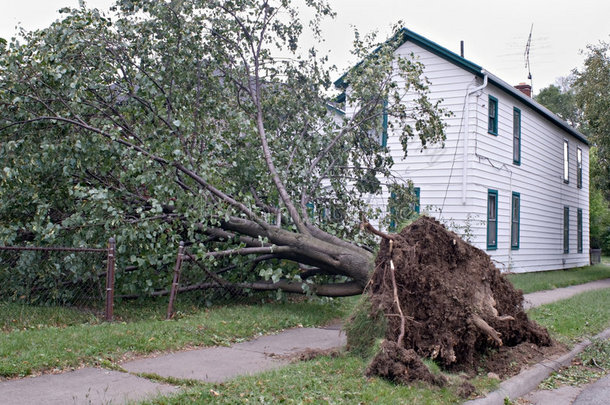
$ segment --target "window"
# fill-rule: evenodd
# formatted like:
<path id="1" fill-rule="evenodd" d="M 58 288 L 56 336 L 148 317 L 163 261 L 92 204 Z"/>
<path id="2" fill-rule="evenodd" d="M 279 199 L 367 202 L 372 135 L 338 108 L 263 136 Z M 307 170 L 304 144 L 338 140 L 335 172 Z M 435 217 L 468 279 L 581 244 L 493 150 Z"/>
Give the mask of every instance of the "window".
<path id="1" fill-rule="evenodd" d="M 563 153 L 563 179 L 564 183 L 569 183 L 569 144 L 568 140 L 564 140 Z"/>
<path id="2" fill-rule="evenodd" d="M 415 197 L 415 201 L 413 209 L 418 215 L 420 212 L 420 189 L 419 187 L 415 187 L 414 189 Z"/>
<path id="3" fill-rule="evenodd" d="M 515 250 L 520 248 L 519 247 L 520 219 L 520 194 L 516 192 L 512 192 L 511 217 L 511 249 Z"/>
<path id="4" fill-rule="evenodd" d="M 513 112 L 513 161 L 515 165 L 520 165 L 521 161 L 521 112 L 519 108 L 514 107 Z"/>
<path id="5" fill-rule="evenodd" d="M 498 99 L 490 95 L 488 105 L 488 131 L 490 134 L 497 135 L 498 133 Z"/>
<path id="6" fill-rule="evenodd" d="M 577 186 L 578 188 L 582 188 L 582 176 L 583 172 L 582 159 L 582 150 L 579 148 L 577 148 Z"/>
<path id="7" fill-rule="evenodd" d="M 383 147 L 387 147 L 388 133 L 388 114 L 387 107 L 388 103 L 386 99 L 383 104 L 382 121 L 382 132 L 380 138 L 380 145 Z"/>
<path id="8" fill-rule="evenodd" d="M 568 206 L 564 206 L 564 214 L 563 223 L 564 221 L 563 230 L 563 249 L 564 253 L 569 253 L 569 208 Z"/>
<path id="9" fill-rule="evenodd" d="M 488 196 L 487 219 L 487 250 L 495 250 L 497 247 L 497 224 L 498 202 L 498 194 L 497 190 L 488 190 Z"/>
<path id="10" fill-rule="evenodd" d="M 582 209 L 578 209 L 577 212 L 577 249 L 578 253 L 582 253 L 583 251 L 583 220 Z"/>

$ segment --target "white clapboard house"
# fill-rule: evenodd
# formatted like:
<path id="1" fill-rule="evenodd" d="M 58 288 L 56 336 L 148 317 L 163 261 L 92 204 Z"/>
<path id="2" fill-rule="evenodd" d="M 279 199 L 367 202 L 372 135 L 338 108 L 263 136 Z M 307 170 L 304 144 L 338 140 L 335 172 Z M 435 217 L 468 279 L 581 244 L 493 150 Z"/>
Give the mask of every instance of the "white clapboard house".
<path id="1" fill-rule="evenodd" d="M 424 75 L 429 79 L 432 99 L 442 99 L 442 106 L 454 113 L 447 121 L 445 146 L 435 145 L 421 151 L 418 140 L 408 146 L 408 156 L 404 158 L 398 135 L 390 131 L 380 139 L 389 147 L 395 162 L 393 172 L 397 177 L 412 180 L 419 198 L 418 211 L 435 217 L 464 236 L 476 246 L 486 251 L 502 271 L 523 272 L 549 270 L 580 266 L 589 264 L 589 144 L 584 136 L 531 98 L 531 89 L 527 84 L 513 87 L 476 64 L 409 30 L 403 29 L 401 42 L 394 54 L 407 58 L 412 54 L 425 65 Z M 389 196 L 387 190 L 382 195 L 371 198 L 371 204 L 385 210 Z M 346 102 L 346 114 L 350 114 L 348 94 Z"/>

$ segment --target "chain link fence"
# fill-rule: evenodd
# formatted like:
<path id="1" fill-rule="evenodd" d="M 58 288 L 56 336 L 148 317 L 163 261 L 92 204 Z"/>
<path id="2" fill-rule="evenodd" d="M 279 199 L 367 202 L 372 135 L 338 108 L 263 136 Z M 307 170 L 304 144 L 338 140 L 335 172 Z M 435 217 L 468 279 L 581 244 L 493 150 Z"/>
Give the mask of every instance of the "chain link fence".
<path id="1" fill-rule="evenodd" d="M 32 307 L 71 307 L 92 313 L 109 321 L 113 319 L 115 252 L 115 242 L 111 237 L 106 248 L 37 247 L 31 246 L 0 246 L 0 301 L 5 307 L 5 311 L 25 306 Z"/>
<path id="2" fill-rule="evenodd" d="M 197 294 L 197 299 L 205 305 L 212 305 L 212 303 L 225 302 L 235 303 L 248 301 L 250 297 L 250 293 L 226 280 L 228 275 L 230 279 L 230 272 L 234 270 L 239 270 L 238 266 L 230 265 L 219 270 L 213 271 L 207 268 L 203 262 L 199 259 L 181 242 L 177 252 L 176 262 L 173 271 L 172 283 L 169 289 L 169 297 L 168 308 L 166 317 L 169 319 L 174 315 L 174 308 L 177 301 L 181 299 L 192 299 L 192 294 Z"/>
<path id="3" fill-rule="evenodd" d="M 123 320 L 132 318 L 128 312 L 139 306 L 128 304 L 134 300 L 145 300 L 150 308 L 161 309 L 168 302 L 163 314 L 168 319 L 172 318 L 177 308 L 210 306 L 222 303 L 246 303 L 270 297 L 274 292 L 254 292 L 244 286 L 242 265 L 228 263 L 225 267 L 211 269 L 182 242 L 176 250 L 176 260 L 173 268 L 157 269 L 167 281 L 166 288 L 162 287 L 153 291 L 115 294 L 115 274 L 116 246 L 111 237 L 106 248 L 96 248 L 0 246 L 0 311 L 5 312 L 5 316 L 0 316 L 0 328 L 11 328 L 1 323 L 11 322 L 12 313 L 18 313 L 25 317 L 28 312 L 36 314 L 40 309 L 69 308 L 93 315 L 98 319 L 113 320 L 115 300 L 120 304 L 118 318 Z M 138 266 L 128 266 L 122 269 L 118 283 L 129 273 L 138 271 Z M 259 261 L 253 259 L 250 264 L 253 270 Z M 117 291 L 126 290 L 119 285 Z"/>

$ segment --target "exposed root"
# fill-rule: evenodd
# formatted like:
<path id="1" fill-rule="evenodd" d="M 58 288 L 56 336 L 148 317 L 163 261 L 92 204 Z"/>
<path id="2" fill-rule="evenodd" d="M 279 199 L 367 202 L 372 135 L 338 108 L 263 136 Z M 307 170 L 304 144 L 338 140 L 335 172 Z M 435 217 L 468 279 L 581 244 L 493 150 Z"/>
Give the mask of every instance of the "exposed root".
<path id="1" fill-rule="evenodd" d="M 387 234 L 375 228 L 362 216 L 361 229 L 365 230 L 373 234 L 381 237 L 386 240 L 394 240 L 396 236 Z"/>
<path id="2" fill-rule="evenodd" d="M 396 282 L 395 271 L 395 267 L 392 259 L 390 259 L 390 266 L 393 294 L 394 300 L 401 320 L 400 327 L 400 332 L 396 342 L 400 346 L 402 345 L 405 333 L 406 323 L 405 317 L 402 310 L 400 300 L 398 294 Z M 391 257 L 393 246 L 393 240 L 390 240 L 390 249 L 389 253 Z"/>
<path id="3" fill-rule="evenodd" d="M 487 334 L 489 338 L 493 340 L 498 346 L 502 346 L 503 344 L 498 332 L 490 326 L 487 322 L 477 315 L 473 315 L 472 318 L 473 323 L 486 334 Z"/>

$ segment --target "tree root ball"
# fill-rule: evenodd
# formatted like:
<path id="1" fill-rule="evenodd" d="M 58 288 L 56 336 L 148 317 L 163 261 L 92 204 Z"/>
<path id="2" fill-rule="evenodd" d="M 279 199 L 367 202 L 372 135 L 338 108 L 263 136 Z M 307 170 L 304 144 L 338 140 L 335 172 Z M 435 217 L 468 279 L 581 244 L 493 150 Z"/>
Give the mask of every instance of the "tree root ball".
<path id="1" fill-rule="evenodd" d="M 551 346 L 551 340 L 546 330 L 528 319 L 523 307 L 523 296 L 496 268 L 487 254 L 469 244 L 432 218 L 422 216 L 391 239 L 383 239 L 368 288 L 372 304 L 371 313 L 381 311 L 387 319 L 386 340 L 394 342 L 406 350 L 411 349 L 420 356 L 433 359 L 446 369 L 463 369 L 474 366 L 475 357 L 503 345 L 514 346 L 524 342 L 530 342 L 540 346 Z M 370 370 L 385 370 L 383 366 L 371 364 Z"/>

